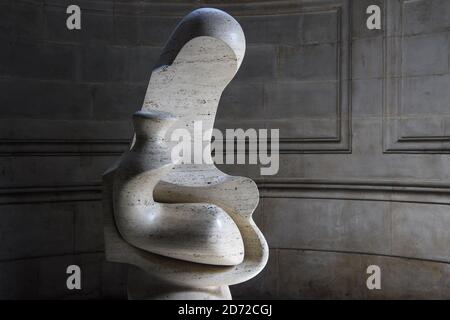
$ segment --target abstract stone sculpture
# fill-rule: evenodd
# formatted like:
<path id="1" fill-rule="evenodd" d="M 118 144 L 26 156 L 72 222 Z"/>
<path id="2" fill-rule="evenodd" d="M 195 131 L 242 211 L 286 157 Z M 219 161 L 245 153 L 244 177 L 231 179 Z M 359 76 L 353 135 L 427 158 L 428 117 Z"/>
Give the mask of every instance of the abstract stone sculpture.
<path id="1" fill-rule="evenodd" d="M 264 267 L 268 258 L 268 246 L 262 234 L 251 218 L 259 200 L 258 188 L 250 178 L 228 176 L 211 164 L 173 163 L 171 155 L 172 143 L 167 135 L 176 128 L 185 128 L 194 136 L 194 121 L 202 121 L 203 132 L 209 143 L 219 100 L 224 89 L 237 72 L 245 54 L 245 37 L 239 24 L 229 14 L 216 9 L 204 8 L 192 12 L 183 19 L 172 34 L 152 72 L 142 109 L 134 115 L 135 138 L 129 151 L 125 152 L 118 162 L 104 174 L 104 225 L 106 260 L 130 264 L 128 280 L 128 296 L 132 299 L 231 299 L 228 286 L 246 281 L 259 273 Z"/>

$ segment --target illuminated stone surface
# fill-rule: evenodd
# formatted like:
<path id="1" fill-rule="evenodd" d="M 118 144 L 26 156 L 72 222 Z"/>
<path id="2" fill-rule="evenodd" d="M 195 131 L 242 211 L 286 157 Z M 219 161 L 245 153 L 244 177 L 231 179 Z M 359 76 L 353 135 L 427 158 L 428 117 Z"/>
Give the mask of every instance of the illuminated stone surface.
<path id="1" fill-rule="evenodd" d="M 130 149 L 104 176 L 105 194 L 104 206 L 105 214 L 105 240 L 107 260 L 135 265 L 140 269 L 130 269 L 128 281 L 129 298 L 186 299 L 226 299 L 231 297 L 227 286 L 243 282 L 253 277 L 262 270 L 268 260 L 268 246 L 263 236 L 253 221 L 251 216 L 258 204 L 259 194 L 255 183 L 249 178 L 229 176 L 220 171 L 212 164 L 173 164 L 170 153 L 172 145 L 168 136 L 173 128 L 183 128 L 194 134 L 193 121 L 202 121 L 202 135 L 212 129 L 217 108 L 222 92 L 235 75 L 242 61 L 245 51 L 245 37 L 239 24 L 225 12 L 215 9 L 200 9 L 192 12 L 183 19 L 173 33 L 152 73 L 142 110 L 133 115 L 136 137 Z"/>

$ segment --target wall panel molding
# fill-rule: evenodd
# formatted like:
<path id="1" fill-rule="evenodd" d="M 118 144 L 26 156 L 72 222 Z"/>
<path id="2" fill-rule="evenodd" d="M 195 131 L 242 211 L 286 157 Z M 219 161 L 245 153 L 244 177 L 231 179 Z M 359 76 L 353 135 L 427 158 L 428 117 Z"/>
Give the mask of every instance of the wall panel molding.
<path id="1" fill-rule="evenodd" d="M 13 204 L 18 205 L 22 204 L 39 203 L 70 202 L 101 201 L 102 188 L 100 182 L 86 185 L 45 186 L 28 186 L 20 187 L 16 186 L 10 187 L 4 187 L 0 188 L 0 205 L 9 205 Z"/>
<path id="2" fill-rule="evenodd" d="M 439 204 L 450 204 L 450 183 L 434 181 L 375 180 L 363 179 L 355 179 L 351 180 L 341 179 L 328 180 L 324 179 L 270 178 L 272 179 L 255 179 L 259 189 L 261 198 L 282 198 L 327 199 L 374 201 L 382 201 Z M 0 188 L 0 204 L 18 204 L 52 202 L 81 201 L 101 201 L 102 186 L 100 181 L 79 185 L 31 186 L 13 186 Z"/>
<path id="3" fill-rule="evenodd" d="M 59 140 L 45 139 L 43 140 L 0 140 L 0 157 L 23 156 L 119 156 L 126 150 L 129 145 L 129 139 L 112 139 L 98 140 L 94 139 L 88 140 Z"/>
<path id="4" fill-rule="evenodd" d="M 21 156 L 68 156 L 72 155 L 89 156 L 113 156 L 122 154 L 126 150 L 130 143 L 132 135 L 130 128 L 130 124 L 125 121 L 68 120 L 24 119 L 1 119 L 0 124 L 0 157 Z M 131 138 L 123 138 L 124 134 Z"/>
<path id="5" fill-rule="evenodd" d="M 81 1 L 79 5 L 88 13 L 117 15 L 161 17 L 165 14 L 176 17 L 181 16 L 193 9 L 208 5 L 224 9 L 237 17 L 264 17 L 331 12 L 335 12 L 337 16 L 337 23 L 336 30 L 338 37 L 336 48 L 337 88 L 335 123 L 336 123 L 335 134 L 328 136 L 319 135 L 315 137 L 283 137 L 280 142 L 280 153 L 351 153 L 351 87 L 349 83 L 351 63 L 351 18 L 349 0 L 288 0 L 286 1 L 247 1 L 243 3 L 233 3 L 225 4 L 218 1 L 201 1 L 193 5 L 180 3 L 160 2 L 144 3 L 140 1 L 115 1 L 114 6 L 103 1 Z M 123 123 L 119 125 L 108 124 L 105 128 L 105 121 L 93 119 L 84 121 L 90 123 L 86 125 L 77 120 L 2 119 L 0 125 L 0 156 L 54 156 L 77 155 L 84 156 L 119 155 L 126 149 L 129 140 L 117 135 L 121 132 L 129 135 L 129 131 Z M 45 7 L 62 7 L 60 2 L 51 0 L 45 2 Z M 18 0 L 17 4 L 42 5 L 40 1 L 30 1 Z M 95 130 L 94 125 L 104 128 Z"/>
<path id="6" fill-rule="evenodd" d="M 346 0 L 335 1 L 306 1 L 285 11 L 251 16 L 255 18 L 250 25 L 257 29 L 270 30 L 269 41 L 264 37 L 264 41 L 258 38 L 258 34 L 249 37 L 249 46 L 263 44 L 270 47 L 275 47 L 277 54 L 277 63 L 276 76 L 270 74 L 264 84 L 264 105 L 259 106 L 260 102 L 249 101 L 260 109 L 251 106 L 249 115 L 237 112 L 232 118 L 229 114 L 226 119 L 219 118 L 216 124 L 221 128 L 280 128 L 280 154 L 351 153 L 352 148 L 351 143 L 352 134 L 351 121 L 351 87 L 350 83 L 351 73 L 351 24 L 350 3 Z M 325 19 L 332 22 L 326 26 L 327 36 L 315 34 L 303 38 L 299 25 L 295 23 L 295 19 L 313 24 L 311 17 L 316 17 L 314 23 L 318 24 Z M 273 28 L 283 23 L 282 16 L 286 16 L 287 29 L 295 29 L 282 37 L 276 38 L 272 33 Z M 311 67 L 315 59 L 326 65 L 323 73 L 318 72 L 318 68 Z M 270 21 L 259 26 L 256 17 Z M 245 27 L 249 20 L 249 14 L 240 16 L 248 21 L 242 25 Z"/>
<path id="7" fill-rule="evenodd" d="M 352 148 L 351 143 L 351 87 L 349 84 L 351 64 L 351 16 L 349 13 L 349 6 L 347 2 L 339 3 L 332 9 L 316 7 L 313 9 L 301 10 L 297 13 L 303 14 L 306 13 L 311 14 L 325 12 L 332 12 L 336 14 L 337 18 L 337 23 L 336 27 L 337 35 L 336 58 L 335 64 L 337 69 L 336 80 L 336 99 L 335 103 L 336 107 L 335 119 L 335 135 L 326 137 L 322 136 L 280 138 L 280 153 L 296 153 L 300 154 L 307 153 L 351 153 Z M 301 100 L 298 105 L 301 106 Z M 299 123 L 300 127 L 303 124 Z"/>
<path id="8" fill-rule="evenodd" d="M 276 178 L 272 179 L 266 179 L 256 180 L 262 198 L 294 198 L 317 199 L 357 200 L 366 201 L 382 201 L 439 204 L 450 204 L 450 184 L 446 183 L 431 181 L 427 182 L 421 181 L 385 180 L 370 180 L 366 179 L 350 180 L 341 179 L 337 180 L 313 179 L 299 179 L 291 178 L 283 179 Z"/>
<path id="9" fill-rule="evenodd" d="M 415 40 L 443 33 L 448 46 L 447 31 L 439 31 L 433 32 L 425 31 L 405 30 L 406 21 L 408 20 L 407 9 L 408 5 L 417 5 L 426 0 L 395 0 L 386 2 L 386 14 L 385 18 L 386 24 L 383 53 L 384 59 L 383 112 L 383 147 L 385 153 L 436 153 L 441 154 L 450 153 L 450 134 L 448 128 L 450 124 L 450 115 L 437 114 L 431 110 L 428 114 L 422 110 L 415 111 L 411 114 L 405 114 L 404 109 L 408 107 L 405 101 L 407 97 L 405 93 L 406 81 L 420 83 L 419 90 L 431 90 L 423 84 L 427 80 L 435 82 L 432 87 L 442 83 L 442 91 L 445 90 L 445 82 L 448 88 L 449 70 L 447 66 L 444 74 L 429 67 L 430 70 L 408 70 L 407 60 L 406 56 L 412 51 L 420 50 L 419 46 L 407 48 L 406 40 L 411 39 Z M 430 105 L 425 104 L 421 107 L 430 108 L 432 103 L 436 103 L 437 98 L 428 91 Z M 448 50 L 445 59 L 448 64 Z M 425 27 L 430 21 L 422 23 Z M 408 133 L 412 127 L 412 132 L 418 133 Z M 429 57 L 430 60 L 436 57 Z"/>

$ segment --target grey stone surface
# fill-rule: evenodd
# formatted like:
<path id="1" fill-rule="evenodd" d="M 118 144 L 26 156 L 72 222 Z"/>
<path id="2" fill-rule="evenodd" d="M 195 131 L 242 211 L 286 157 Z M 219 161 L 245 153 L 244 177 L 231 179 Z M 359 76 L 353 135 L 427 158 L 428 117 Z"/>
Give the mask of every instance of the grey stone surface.
<path id="1" fill-rule="evenodd" d="M 295 80 L 337 80 L 337 66 L 339 63 L 337 52 L 338 53 L 337 44 L 321 44 L 319 45 L 313 45 L 298 47 L 292 47 L 280 46 L 278 50 L 279 77 L 282 79 Z"/>
<path id="2" fill-rule="evenodd" d="M 327 118 L 332 117 L 336 117 L 337 92 L 336 83 L 330 82 L 323 83 L 311 82 L 279 82 L 265 86 L 265 94 L 266 114 L 269 119 L 278 118 L 289 118 L 295 116 L 300 118 L 305 117 L 322 117 Z"/>
<path id="3" fill-rule="evenodd" d="M 131 48 L 127 48 L 123 50 L 126 63 L 125 77 L 125 82 L 139 83 L 145 86 L 148 82 L 150 78 L 150 73 L 153 66 L 156 62 L 158 58 L 161 51 L 161 47 L 145 46 L 139 45 Z M 142 94 L 141 93 L 137 94 L 133 94 L 133 97 L 138 97 L 142 100 Z"/>
<path id="4" fill-rule="evenodd" d="M 29 257 L 39 257 L 53 254 L 58 255 L 65 254 L 69 254 L 73 252 L 73 247 L 74 237 L 72 225 L 75 207 L 74 204 L 54 206 L 50 204 L 35 204 L 13 205 L 3 205 L 1 209 L 2 221 L 0 228 L 0 232 L 2 240 L 2 250 L 0 254 L 0 260 L 4 261 Z"/>
<path id="5" fill-rule="evenodd" d="M 93 202 L 80 202 L 76 207 L 74 211 L 74 220 L 73 225 L 74 231 L 74 252 L 101 252 L 104 248 L 104 242 L 102 230 L 103 223 L 102 218 L 101 204 L 97 201 Z"/>
<path id="6" fill-rule="evenodd" d="M 417 204 L 396 204 L 392 204 L 392 240 L 393 246 L 392 251 L 393 255 L 418 257 L 424 259 L 443 261 L 449 261 L 450 257 L 448 249 L 448 244 L 450 237 L 448 207 L 443 205 Z"/>
<path id="7" fill-rule="evenodd" d="M 3 42 L 2 46 L 2 50 L 6 50 L 7 59 L 1 61 L 6 71 L 4 75 L 26 78 L 57 80 L 74 80 L 76 71 L 76 50 L 71 46 L 67 46 L 55 43 L 49 44 L 37 44 L 29 42 L 19 41 L 10 43 Z M 39 63 L 31 63 L 35 61 L 39 61 Z"/>
<path id="8" fill-rule="evenodd" d="M 362 296 L 364 282 L 361 271 L 359 257 L 345 254 L 296 250 L 281 250 L 278 252 L 279 266 L 278 281 L 280 298 L 301 299 L 344 299 L 357 298 Z M 306 282 L 302 279 L 308 279 Z"/>
<path id="9" fill-rule="evenodd" d="M 84 155 L 71 156 L 66 154 L 62 156 L 51 156 L 44 161 L 39 159 L 39 157 L 29 157 L 21 156 L 13 157 L 4 156 L 0 158 L 1 171 L 3 172 L 2 181 L 7 188 L 21 187 L 30 188 L 36 192 L 39 192 L 39 187 L 46 186 L 57 187 L 73 186 L 89 190 L 89 186 L 95 186 L 98 178 L 103 172 L 106 165 L 118 157 L 114 155 L 106 155 L 89 158 Z M 40 182 L 38 186 L 29 185 L 29 180 Z M 53 154 L 55 148 L 53 146 L 53 152 L 50 148 L 42 154 Z M 62 154 L 67 153 L 62 147 Z M 77 155 L 76 148 L 72 152 Z M 61 165 L 61 161 L 64 161 L 64 165 Z M 44 148 L 45 145 L 40 148 Z"/>
<path id="10" fill-rule="evenodd" d="M 388 2 L 388 10 L 387 19 L 389 27 L 387 31 L 387 37 L 384 44 L 386 53 L 385 64 L 386 75 L 384 96 L 385 102 L 385 132 L 384 149 L 388 152 L 413 152 L 448 153 L 450 149 L 445 127 L 447 121 L 443 119 L 441 123 L 436 123 L 436 119 L 430 119 L 429 115 L 445 114 L 443 105 L 447 95 L 448 90 L 442 88 L 448 86 L 449 62 L 448 26 L 450 22 L 448 15 L 449 6 L 447 2 L 434 0 L 430 1 L 396 1 Z M 415 138 L 412 140 L 404 140 L 408 138 Z"/>
<path id="11" fill-rule="evenodd" d="M 0 295 L 1 299 L 34 299 L 39 296 L 39 265 L 38 260 L 32 259 L 34 260 L 20 260 L 0 263 L 0 284 L 1 288 Z"/>
<path id="12" fill-rule="evenodd" d="M 277 249 L 271 255 L 271 261 L 277 260 L 276 265 L 269 263 L 268 267 L 270 272 L 261 273 L 258 283 L 254 285 L 252 293 L 247 288 L 235 286 L 235 291 L 240 290 L 244 293 L 258 299 L 397 299 L 415 299 L 419 296 L 424 299 L 441 299 L 449 296 L 448 264 L 416 260 L 408 260 L 400 258 L 318 251 Z M 367 290 L 366 283 L 367 275 L 366 270 L 369 265 L 378 265 L 382 271 L 381 290 Z M 264 288 L 264 284 L 270 284 L 271 291 Z"/>
<path id="13" fill-rule="evenodd" d="M 368 79 L 362 80 L 354 80 L 352 83 L 352 107 L 352 116 L 358 118 L 366 119 L 375 117 L 380 118 L 382 114 L 382 109 L 379 107 L 381 103 L 382 99 L 382 94 L 383 84 L 382 80 L 378 79 Z"/>
<path id="14" fill-rule="evenodd" d="M 372 37 L 368 38 L 356 39 L 352 41 L 352 73 L 353 79 L 360 79 L 381 78 L 383 75 L 383 38 L 379 37 Z"/>
<path id="15" fill-rule="evenodd" d="M 272 248 L 297 248 L 304 249 L 337 250 L 353 252 L 362 252 L 384 254 L 390 254 L 391 242 L 391 217 L 388 203 L 372 203 L 361 201 L 352 202 L 340 200 L 334 200 L 296 199 L 282 198 L 280 199 L 265 199 L 263 206 L 265 233 Z"/>
<path id="16" fill-rule="evenodd" d="M 162 47 L 165 43 L 176 26 L 180 19 L 180 17 L 160 17 L 152 15 L 148 16 L 144 15 L 140 15 L 138 18 L 139 32 L 139 44 L 152 45 Z"/>
<path id="17" fill-rule="evenodd" d="M 300 37 L 299 33 L 300 25 L 300 20 L 299 15 L 290 15 L 286 16 L 278 15 L 270 15 L 272 16 L 250 17 L 238 17 L 238 22 L 241 24 L 247 39 L 250 43 L 279 44 L 292 45 L 297 44 Z"/>
<path id="18" fill-rule="evenodd" d="M 398 134 L 402 137 L 414 137 L 423 138 L 427 136 L 441 137 L 446 135 L 445 120 L 447 117 L 436 115 L 429 115 L 421 116 L 413 115 L 409 117 L 406 116 L 398 122 L 401 127 Z"/>
<path id="19" fill-rule="evenodd" d="M 402 0 L 404 15 L 404 33 L 408 35 L 441 32 L 447 32 L 450 25 L 450 8 L 446 0 L 430 0 L 408 1 Z"/>
<path id="20" fill-rule="evenodd" d="M 139 19 L 136 19 L 136 14 L 132 15 L 122 15 L 118 14 L 114 16 L 113 37 L 113 43 L 119 45 L 126 45 L 130 46 L 135 45 L 139 43 Z"/>
<path id="21" fill-rule="evenodd" d="M 81 47 L 79 72 L 81 73 L 81 80 L 85 82 L 125 82 L 127 79 L 127 55 L 128 53 L 126 48 L 117 46 L 99 46 L 91 47 L 86 46 Z"/>
<path id="22" fill-rule="evenodd" d="M 450 75 L 442 75 L 407 78 L 403 80 L 402 101 L 402 114 L 406 115 L 423 114 L 427 115 L 431 114 L 436 115 L 448 114 L 450 111 L 448 107 L 448 102 L 450 98 L 450 93 L 447 89 L 450 82 Z"/>
<path id="23" fill-rule="evenodd" d="M 0 90 L 9 94 L 0 95 L 0 102 L 4 109 L 2 115 L 9 118 L 48 119 L 89 119 L 92 115 L 92 90 L 90 86 L 85 84 L 71 84 L 55 81 L 50 82 L 44 81 L 33 81 L 18 79 L 0 79 Z M 27 95 L 23 94 L 24 85 L 27 87 Z"/>
<path id="24" fill-rule="evenodd" d="M 52 137 L 58 137 L 56 140 L 64 144 L 64 142 L 78 141 L 79 143 L 73 146 L 80 147 L 84 144 L 90 145 L 95 143 L 95 141 L 102 141 L 106 146 L 110 143 L 117 143 L 121 150 L 127 146 L 120 145 L 122 140 L 127 144 L 122 137 L 132 135 L 131 125 L 128 121 L 120 120 L 102 120 L 101 126 L 97 125 L 99 120 L 91 119 L 43 119 L 42 117 L 37 119 L 29 117 L 27 119 L 27 126 L 23 126 L 23 118 L 15 118 L 12 117 L 8 118 L 0 119 L 1 124 L 0 129 L 2 136 L 5 140 L 12 140 L 10 147 L 20 148 L 20 141 L 36 140 L 22 146 L 27 147 L 31 147 L 33 143 L 40 144 L 44 151 L 45 146 L 52 143 Z M 70 147 L 66 145 L 62 146 L 55 142 L 54 147 L 56 152 L 61 147 Z M 8 145 L 2 145 L 2 151 L 6 151 L 3 149 Z"/>
<path id="25" fill-rule="evenodd" d="M 234 81 L 230 83 L 225 90 L 221 98 L 219 110 L 217 112 L 217 118 L 220 120 L 230 119 L 231 120 L 238 121 L 244 119 L 264 119 L 264 83 L 258 83 L 247 81 Z"/>
<path id="26" fill-rule="evenodd" d="M 16 40 L 21 39 L 22 40 L 27 39 L 32 40 L 41 39 L 43 35 L 45 16 L 43 12 L 42 6 L 33 3 L 19 2 L 10 1 L 10 6 L 9 10 L 11 22 L 14 26 L 12 30 L 12 37 L 16 39 Z"/>
<path id="27" fill-rule="evenodd" d="M 438 34 L 414 36 L 403 39 L 403 46 L 402 50 L 403 54 L 403 76 L 427 75 L 434 74 L 447 74 L 449 70 L 449 40 L 447 32 Z"/>
<path id="28" fill-rule="evenodd" d="M 93 87 L 92 94 L 92 103 L 94 107 L 93 114 L 94 118 L 102 120 L 123 120 L 125 121 L 129 119 L 129 115 L 135 112 L 137 108 L 136 106 L 142 103 L 146 88 L 145 86 L 119 84 L 115 83 L 116 84 L 100 84 Z"/>
<path id="29" fill-rule="evenodd" d="M 448 275 L 449 271 L 448 264 L 416 260 L 409 260 L 389 257 L 316 251 L 275 249 L 271 253 L 269 263 L 266 270 L 255 279 L 256 283 L 252 283 L 252 289 L 241 285 L 230 288 L 236 297 L 240 292 L 246 297 L 250 296 L 256 299 L 415 299 L 419 296 L 425 299 L 441 299 L 447 297 L 449 293 Z M 371 265 L 379 265 L 382 272 L 381 290 L 366 290 L 366 268 Z"/>
<path id="30" fill-rule="evenodd" d="M 12 8 L 12 4 L 11 1 L 8 1 L 0 3 L 0 35 L 1 39 L 7 39 L 11 37 L 11 33 L 13 24 L 13 17 L 11 13 Z"/>
<path id="31" fill-rule="evenodd" d="M 243 64 L 236 76 L 236 80 L 240 80 L 244 82 L 265 81 L 269 80 L 274 78 L 276 74 L 277 59 L 276 54 L 276 47 L 271 45 L 260 45 L 254 46 L 248 45 L 246 48 L 246 53 Z"/>
<path id="32" fill-rule="evenodd" d="M 124 299 L 127 295 L 126 290 L 126 282 L 127 278 L 128 266 L 123 264 L 106 262 L 104 261 L 102 264 L 101 289 L 102 297 L 109 299 Z"/>
<path id="33" fill-rule="evenodd" d="M 338 107 L 337 84 L 333 82 L 278 82 L 265 85 L 264 99 L 264 114 L 266 119 L 267 128 L 280 128 L 280 138 L 318 138 L 337 137 L 338 117 Z"/>
<path id="34" fill-rule="evenodd" d="M 309 44 L 336 42 L 340 40 L 339 29 L 339 18 L 336 10 L 329 10 L 331 11 L 326 11 L 315 14 L 305 14 L 301 16 L 300 21 L 299 27 L 300 39 L 299 38 L 300 43 Z"/>

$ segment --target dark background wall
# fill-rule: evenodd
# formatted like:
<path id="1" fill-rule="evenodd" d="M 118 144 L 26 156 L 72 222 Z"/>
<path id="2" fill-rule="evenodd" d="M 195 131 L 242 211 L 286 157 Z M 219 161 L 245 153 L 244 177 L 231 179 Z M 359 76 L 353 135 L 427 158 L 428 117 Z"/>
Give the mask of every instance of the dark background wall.
<path id="1" fill-rule="evenodd" d="M 227 172 L 255 177 L 261 190 L 261 203 L 255 215 L 271 247 L 269 264 L 261 275 L 245 284 L 231 287 L 236 298 L 450 298 L 450 280 L 449 149 L 449 50 L 450 2 L 445 0 L 401 0 L 207 1 L 112 1 L 0 0 L 0 298 L 125 298 L 125 266 L 104 262 L 101 214 L 101 174 L 127 146 L 131 136 L 130 115 L 140 107 L 152 66 L 162 46 L 179 19 L 194 8 L 207 5 L 222 8 L 236 17 L 243 27 L 248 43 L 246 58 L 236 78 L 223 95 L 216 124 L 220 128 L 280 128 L 281 142 L 280 171 L 277 176 L 261 177 L 257 166 L 224 167 Z M 379 4 L 383 11 L 383 30 L 367 31 L 365 10 L 369 4 Z M 382 270 L 382 291 L 368 291 L 365 285 L 367 265 L 378 264 Z M 66 266 L 77 263 L 82 269 L 82 291 L 66 290 Z M 65 25 L 68 4 L 78 4 L 82 10 L 82 30 L 68 31 Z"/>

